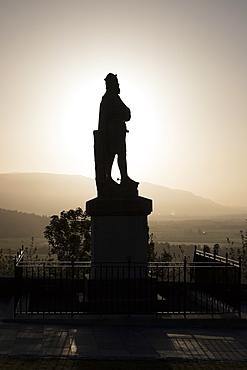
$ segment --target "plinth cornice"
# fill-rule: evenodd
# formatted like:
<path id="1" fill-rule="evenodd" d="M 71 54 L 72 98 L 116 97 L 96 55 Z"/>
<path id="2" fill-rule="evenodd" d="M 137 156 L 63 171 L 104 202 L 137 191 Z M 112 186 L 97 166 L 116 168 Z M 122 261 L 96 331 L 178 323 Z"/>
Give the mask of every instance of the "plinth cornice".
<path id="1" fill-rule="evenodd" d="M 91 216 L 128 216 L 145 215 L 149 215 L 152 211 L 152 200 L 144 197 L 137 196 L 137 197 L 121 199 L 109 199 L 97 197 L 86 202 L 86 212 Z"/>

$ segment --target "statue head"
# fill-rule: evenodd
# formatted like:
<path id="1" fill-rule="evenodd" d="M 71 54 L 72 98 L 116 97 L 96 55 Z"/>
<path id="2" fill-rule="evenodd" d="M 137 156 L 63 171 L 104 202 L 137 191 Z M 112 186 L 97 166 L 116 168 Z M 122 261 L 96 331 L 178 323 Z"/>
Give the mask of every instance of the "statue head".
<path id="1" fill-rule="evenodd" d="M 117 75 L 115 75 L 111 73 L 110 73 L 106 76 L 105 80 L 106 86 L 106 90 L 112 92 L 116 92 L 118 95 L 120 92 L 119 84 L 118 82 Z"/>

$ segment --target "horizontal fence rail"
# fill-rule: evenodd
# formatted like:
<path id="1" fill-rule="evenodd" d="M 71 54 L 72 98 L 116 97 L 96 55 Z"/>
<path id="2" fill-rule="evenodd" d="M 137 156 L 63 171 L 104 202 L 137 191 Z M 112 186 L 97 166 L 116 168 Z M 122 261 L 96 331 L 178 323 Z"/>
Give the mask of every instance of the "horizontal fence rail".
<path id="1" fill-rule="evenodd" d="M 221 262 L 225 264 L 230 264 L 228 265 L 239 267 L 239 261 L 238 261 L 231 259 L 228 258 L 228 253 L 226 253 L 226 256 L 220 256 L 215 253 L 214 254 L 207 252 L 199 250 L 196 250 L 195 253 L 196 256 L 199 256 L 204 257 L 204 261 L 210 263 L 211 260 L 213 260 L 216 262 Z"/>
<path id="2" fill-rule="evenodd" d="M 20 254 L 15 263 L 15 294 L 14 315 L 26 314 L 31 315 L 78 315 L 97 314 L 101 315 L 108 314 L 153 314 L 157 315 L 164 314 L 212 314 L 237 313 L 241 316 L 241 262 L 234 261 L 234 263 L 212 259 L 205 261 L 188 262 L 186 258 L 181 262 L 151 262 L 145 265 L 132 262 L 108 264 L 104 263 L 95 264 L 88 261 L 24 261 L 24 254 Z"/>

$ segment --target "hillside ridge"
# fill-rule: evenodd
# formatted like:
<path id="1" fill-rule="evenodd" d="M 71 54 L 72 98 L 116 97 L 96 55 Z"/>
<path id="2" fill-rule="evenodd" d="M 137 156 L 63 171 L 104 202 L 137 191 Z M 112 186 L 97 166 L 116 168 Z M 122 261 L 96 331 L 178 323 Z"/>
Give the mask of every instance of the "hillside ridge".
<path id="1" fill-rule="evenodd" d="M 79 175 L 71 175 L 44 173 L 7 173 L 5 174 L 0 174 L 0 207 L 3 209 L 16 210 L 28 213 L 50 216 L 54 214 L 58 214 L 63 210 L 74 209 L 80 206 L 84 211 L 86 201 L 97 196 L 94 179 Z M 221 205 L 209 199 L 196 195 L 191 192 L 178 189 L 169 188 L 161 185 L 157 185 L 147 182 L 142 182 L 139 187 L 139 195 L 153 200 L 153 213 L 150 217 L 160 219 L 181 217 L 185 218 L 202 217 L 214 217 L 226 215 L 244 214 L 247 209 L 243 209 Z"/>
<path id="2" fill-rule="evenodd" d="M 0 238 L 8 238 L 33 237 L 37 238 L 44 237 L 43 231 L 45 227 L 49 224 L 50 220 L 49 217 L 32 214 L 19 211 L 15 210 L 8 210 L 0 208 Z"/>

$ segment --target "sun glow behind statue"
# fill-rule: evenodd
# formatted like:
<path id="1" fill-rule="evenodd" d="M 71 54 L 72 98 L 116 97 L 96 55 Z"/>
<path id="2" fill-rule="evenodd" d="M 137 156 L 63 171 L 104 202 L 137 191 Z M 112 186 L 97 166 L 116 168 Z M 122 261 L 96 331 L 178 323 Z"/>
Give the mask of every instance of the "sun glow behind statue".
<path id="1" fill-rule="evenodd" d="M 242 0 L 206 1 L 201 0 L 153 1 L 80 1 L 76 0 L 30 1 L 13 0 L 1 2 L 1 90 L 1 173 L 18 172 L 34 172 L 64 174 L 79 174 L 94 178 L 93 130 L 98 128 L 99 105 L 105 90 L 104 79 L 109 72 L 116 73 L 120 83 L 122 99 L 131 110 L 132 118 L 127 124 L 127 159 L 129 176 L 140 182 L 149 182 L 173 188 L 186 190 L 226 205 L 246 205 L 247 176 L 244 170 L 247 153 L 246 73 L 247 1 Z"/>

